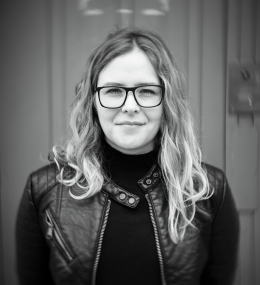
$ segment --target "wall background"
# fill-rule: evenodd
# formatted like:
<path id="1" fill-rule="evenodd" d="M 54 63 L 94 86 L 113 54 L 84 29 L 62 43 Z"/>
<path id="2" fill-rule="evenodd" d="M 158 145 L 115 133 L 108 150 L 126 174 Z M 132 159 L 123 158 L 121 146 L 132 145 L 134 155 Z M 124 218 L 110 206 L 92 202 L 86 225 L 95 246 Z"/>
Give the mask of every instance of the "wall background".
<path id="1" fill-rule="evenodd" d="M 67 110 L 74 96 L 75 87 L 80 78 L 91 50 L 116 26 L 126 26 L 133 25 L 151 29 L 160 34 L 169 46 L 187 79 L 187 87 L 191 98 L 193 114 L 196 120 L 197 133 L 206 161 L 226 171 L 239 210 L 241 223 L 240 256 L 235 285 L 253 285 L 260 284 L 260 276 L 259 271 L 260 257 L 259 164 L 259 138 L 260 116 L 255 114 L 253 122 L 250 116 L 234 116 L 227 113 L 229 78 L 229 63 L 260 63 L 260 0 L 182 0 L 160 1 L 94 0 L 90 1 L 78 0 L 32 0 L 14 1 L 0 1 L 0 53 L 1 57 L 0 74 L 0 92 L 1 96 L 0 113 L 1 134 L 0 147 L 1 173 L 0 220 L 0 284 L 13 285 L 18 284 L 15 272 L 14 228 L 18 206 L 27 177 L 30 172 L 47 163 L 47 155 L 54 142 L 59 143 L 66 132 Z M 157 10 L 157 15 L 146 15 L 141 13 L 148 9 Z M 127 9 L 134 12 L 129 14 L 121 13 Z M 118 9 L 123 9 L 119 14 Z"/>

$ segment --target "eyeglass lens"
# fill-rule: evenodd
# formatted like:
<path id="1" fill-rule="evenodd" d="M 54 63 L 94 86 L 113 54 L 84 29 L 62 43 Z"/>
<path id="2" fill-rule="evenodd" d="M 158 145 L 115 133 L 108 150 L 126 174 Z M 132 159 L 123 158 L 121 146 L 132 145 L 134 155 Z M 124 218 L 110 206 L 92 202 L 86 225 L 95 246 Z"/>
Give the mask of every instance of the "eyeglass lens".
<path id="1" fill-rule="evenodd" d="M 135 90 L 135 97 L 139 105 L 145 107 L 151 107 L 159 105 L 161 101 L 162 97 L 162 88 L 158 86 L 143 86 L 136 89 Z M 123 105 L 127 93 L 125 89 L 121 87 L 104 87 L 100 89 L 99 94 L 101 103 L 104 107 L 113 108 L 121 107 Z"/>

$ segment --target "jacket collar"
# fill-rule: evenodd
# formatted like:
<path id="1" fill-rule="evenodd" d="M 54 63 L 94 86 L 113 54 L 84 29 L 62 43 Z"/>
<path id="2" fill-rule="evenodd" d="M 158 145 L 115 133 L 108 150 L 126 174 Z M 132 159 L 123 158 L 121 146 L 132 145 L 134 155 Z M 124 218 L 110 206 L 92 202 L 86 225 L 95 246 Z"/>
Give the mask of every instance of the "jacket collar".
<path id="1" fill-rule="evenodd" d="M 152 168 L 150 170 L 143 178 L 138 181 L 138 184 L 143 191 L 148 191 L 156 185 L 160 181 L 161 177 L 161 172 L 159 167 L 158 164 L 154 164 Z"/>
<path id="2" fill-rule="evenodd" d="M 138 204 L 140 199 L 139 197 L 131 193 L 120 187 L 110 180 L 111 181 L 105 181 L 104 185 L 103 186 L 103 191 L 105 191 L 111 198 L 120 203 L 126 206 L 131 208 L 135 208 Z M 160 181 L 161 177 L 161 172 L 159 166 L 156 164 L 154 164 L 147 174 L 137 182 L 140 188 L 145 192 L 147 192 L 153 188 Z"/>

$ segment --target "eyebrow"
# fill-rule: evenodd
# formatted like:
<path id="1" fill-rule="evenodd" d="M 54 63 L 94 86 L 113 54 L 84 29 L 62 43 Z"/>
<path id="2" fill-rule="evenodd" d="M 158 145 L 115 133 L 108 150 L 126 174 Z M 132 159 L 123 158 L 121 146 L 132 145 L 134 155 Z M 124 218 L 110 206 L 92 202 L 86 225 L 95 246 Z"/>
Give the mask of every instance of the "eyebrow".
<path id="1" fill-rule="evenodd" d="M 116 82 L 105 82 L 107 83 L 103 84 L 104 88 L 106 86 L 114 86 L 123 87 L 126 85 Z M 149 85 L 158 85 L 157 83 L 153 82 L 139 82 L 134 85 L 136 88 L 136 86 Z"/>

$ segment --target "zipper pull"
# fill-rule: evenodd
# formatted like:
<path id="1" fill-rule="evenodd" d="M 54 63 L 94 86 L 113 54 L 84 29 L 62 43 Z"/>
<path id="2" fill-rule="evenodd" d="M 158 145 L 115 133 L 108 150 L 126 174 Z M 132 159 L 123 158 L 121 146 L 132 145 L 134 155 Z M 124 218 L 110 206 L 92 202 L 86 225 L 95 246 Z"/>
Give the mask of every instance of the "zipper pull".
<path id="1" fill-rule="evenodd" d="M 46 210 L 46 223 L 48 227 L 47 231 L 46 236 L 47 239 L 51 239 L 53 235 L 54 226 L 48 212 Z"/>
<path id="2" fill-rule="evenodd" d="M 48 231 L 47 229 L 46 237 L 47 239 L 51 239 L 53 234 L 53 227 L 48 226 Z"/>

